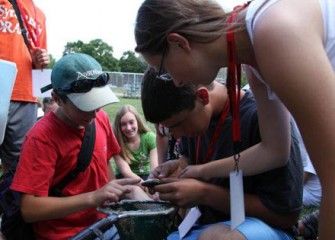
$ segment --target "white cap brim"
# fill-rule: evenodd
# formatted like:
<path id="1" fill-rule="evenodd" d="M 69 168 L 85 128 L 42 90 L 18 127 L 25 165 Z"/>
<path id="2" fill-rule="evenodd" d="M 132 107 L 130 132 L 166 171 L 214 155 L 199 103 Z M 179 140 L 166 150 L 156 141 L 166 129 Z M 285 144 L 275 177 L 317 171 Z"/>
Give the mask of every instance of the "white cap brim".
<path id="1" fill-rule="evenodd" d="M 116 96 L 112 91 L 108 85 L 107 85 L 103 87 L 93 87 L 89 92 L 83 93 L 72 93 L 67 95 L 67 96 L 77 108 L 81 110 L 81 111 L 88 112 L 96 110 L 102 107 L 112 103 L 119 102 L 119 100 Z"/>

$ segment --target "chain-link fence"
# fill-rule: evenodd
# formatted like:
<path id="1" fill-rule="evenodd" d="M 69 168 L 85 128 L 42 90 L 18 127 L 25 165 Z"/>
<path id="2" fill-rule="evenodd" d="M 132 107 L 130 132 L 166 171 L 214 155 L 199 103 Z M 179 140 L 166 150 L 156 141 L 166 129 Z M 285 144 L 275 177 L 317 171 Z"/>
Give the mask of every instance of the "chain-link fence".
<path id="1" fill-rule="evenodd" d="M 115 72 L 108 72 L 108 73 L 110 77 L 109 83 L 113 89 L 113 91 L 116 95 L 121 96 L 127 98 L 140 98 L 141 86 L 142 81 L 143 77 L 143 73 L 137 73 Z"/>
<path id="2" fill-rule="evenodd" d="M 115 94 L 120 97 L 131 98 L 140 98 L 141 94 L 141 85 L 143 78 L 144 73 L 137 73 L 117 72 L 108 72 L 108 73 L 110 77 L 109 83 L 111 86 Z M 217 80 L 224 82 L 225 82 L 226 76 L 226 69 L 224 68 L 219 71 L 219 72 L 217 76 Z"/>

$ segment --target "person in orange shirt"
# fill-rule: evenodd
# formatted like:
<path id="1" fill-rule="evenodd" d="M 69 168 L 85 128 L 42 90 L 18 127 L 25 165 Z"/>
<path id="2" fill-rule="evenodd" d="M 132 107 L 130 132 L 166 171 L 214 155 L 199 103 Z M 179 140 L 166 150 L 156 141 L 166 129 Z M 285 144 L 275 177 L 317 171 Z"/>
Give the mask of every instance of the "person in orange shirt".
<path id="1" fill-rule="evenodd" d="M 11 1 L 7 0 L 0 0 L 0 59 L 15 62 L 18 70 L 13 91 L 11 97 L 4 140 L 0 147 L 0 157 L 2 160 L 2 167 L 6 173 L 10 170 L 15 171 L 24 138 L 27 132 L 37 120 L 37 100 L 32 93 L 32 69 L 41 69 L 49 64 L 50 60 L 47 50 L 45 16 L 43 12 L 33 3 L 33 0 L 17 0 L 17 4 L 24 26 L 27 31 L 28 47 L 25 43 L 21 32 L 21 28 Z"/>

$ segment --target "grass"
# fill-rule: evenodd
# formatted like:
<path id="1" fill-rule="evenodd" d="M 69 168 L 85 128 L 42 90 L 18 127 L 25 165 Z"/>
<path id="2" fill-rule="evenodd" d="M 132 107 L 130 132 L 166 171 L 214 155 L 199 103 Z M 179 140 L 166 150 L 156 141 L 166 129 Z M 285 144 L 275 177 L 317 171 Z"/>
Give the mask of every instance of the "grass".
<path id="1" fill-rule="evenodd" d="M 118 97 L 120 101 L 119 103 L 115 103 L 108 105 L 103 108 L 107 113 L 110 119 L 111 123 L 113 123 L 116 113 L 121 106 L 128 104 L 134 106 L 137 110 L 141 116 L 143 120 L 149 128 L 153 131 L 155 131 L 154 125 L 151 123 L 146 121 L 143 114 L 143 108 L 142 110 L 141 100 L 137 98 L 125 98 L 121 96 L 118 96 Z"/>

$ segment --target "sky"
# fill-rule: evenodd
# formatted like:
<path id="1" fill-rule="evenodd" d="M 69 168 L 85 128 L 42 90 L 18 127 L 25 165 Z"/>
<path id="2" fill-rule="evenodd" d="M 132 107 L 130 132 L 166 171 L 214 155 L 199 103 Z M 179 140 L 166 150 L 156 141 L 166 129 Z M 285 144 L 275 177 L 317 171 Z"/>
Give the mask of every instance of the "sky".
<path id="1" fill-rule="evenodd" d="M 101 39 L 109 45 L 113 47 L 114 52 L 113 56 L 118 59 L 122 56 L 123 52 L 130 50 L 134 51 L 135 46 L 134 31 L 135 20 L 137 11 L 143 0 L 63 0 L 34 0 L 35 4 L 45 13 L 47 25 L 48 50 L 57 61 L 61 56 L 67 42 L 74 42 L 81 40 L 85 43 L 97 38 Z M 219 0 L 228 6 L 237 5 L 245 0 Z"/>

